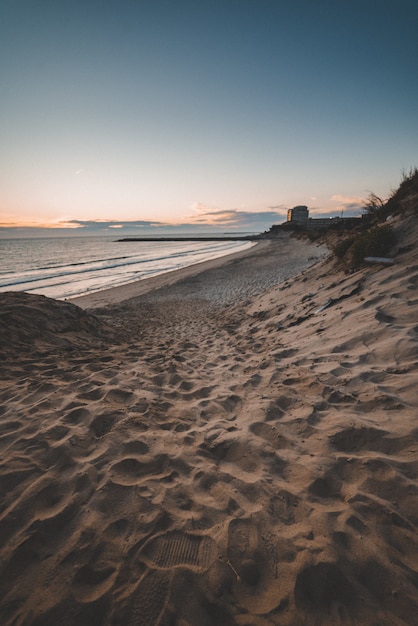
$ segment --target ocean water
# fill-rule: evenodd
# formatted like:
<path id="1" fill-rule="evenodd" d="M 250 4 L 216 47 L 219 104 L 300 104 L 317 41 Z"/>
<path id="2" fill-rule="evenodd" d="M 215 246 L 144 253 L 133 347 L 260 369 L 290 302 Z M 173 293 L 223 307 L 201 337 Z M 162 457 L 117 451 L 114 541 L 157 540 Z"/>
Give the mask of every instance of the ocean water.
<path id="1" fill-rule="evenodd" d="M 129 283 L 252 247 L 252 242 L 215 241 L 205 242 L 118 242 L 108 237 L 69 237 L 63 238 L 16 239 L 0 239 L 0 292 L 11 291 L 22 291 L 44 295 L 57 299 L 65 299 Z"/>

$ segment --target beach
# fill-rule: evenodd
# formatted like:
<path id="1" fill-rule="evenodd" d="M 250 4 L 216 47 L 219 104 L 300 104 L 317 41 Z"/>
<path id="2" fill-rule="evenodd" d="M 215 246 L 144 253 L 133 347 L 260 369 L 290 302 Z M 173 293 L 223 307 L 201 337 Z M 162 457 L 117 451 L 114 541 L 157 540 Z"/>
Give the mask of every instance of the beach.
<path id="1" fill-rule="evenodd" d="M 283 281 L 288 277 L 297 274 L 326 254 L 326 246 L 307 246 L 305 241 L 290 240 L 286 234 L 275 240 L 261 240 L 253 247 L 224 256 L 193 264 L 177 270 L 117 287 L 71 299 L 72 302 L 85 309 L 94 309 L 124 302 L 136 297 L 160 292 L 164 301 L 175 299 L 197 301 L 201 299 L 219 304 L 232 304 L 259 293 Z"/>
<path id="2" fill-rule="evenodd" d="M 32 238 L 12 238 L 0 240 L 0 293 L 11 291 L 23 291 L 61 300 L 68 300 L 83 295 L 95 293 L 147 279 L 186 267 L 244 250 L 252 247 L 253 243 L 248 240 L 238 240 L 213 237 L 180 238 L 175 240 L 169 238 L 156 240 L 149 237 L 141 241 L 133 240 L 117 240 L 108 236 L 87 236 Z"/>
<path id="3" fill-rule="evenodd" d="M 287 235 L 276 241 L 262 241 L 249 250 L 64 303 L 28 294 L 0 294 L 1 401 L 0 418 L 0 620 L 3 625 L 288 626 L 355 624 L 389 626 L 414 624 L 418 613 L 418 430 L 417 426 L 418 304 L 418 232 L 415 215 L 393 223 L 398 236 L 394 265 L 372 265 L 347 273 L 323 245 Z"/>

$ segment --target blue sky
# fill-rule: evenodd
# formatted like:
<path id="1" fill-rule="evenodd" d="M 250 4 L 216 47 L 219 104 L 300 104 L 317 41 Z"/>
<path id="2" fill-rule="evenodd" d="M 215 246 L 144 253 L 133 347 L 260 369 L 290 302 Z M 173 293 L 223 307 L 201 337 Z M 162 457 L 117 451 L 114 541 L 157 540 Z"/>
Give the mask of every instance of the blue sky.
<path id="1" fill-rule="evenodd" d="M 417 2 L 413 0 L 315 0 L 170 0 L 73 0 L 2 0 L 0 7 L 0 77 L 2 88 L 0 127 L 0 225 L 5 236 L 8 227 L 71 227 L 74 234 L 119 228 L 137 232 L 174 228 L 181 223 L 183 229 L 262 230 L 285 219 L 286 209 L 300 203 L 308 205 L 312 214 L 356 214 L 370 191 L 385 197 L 399 184 L 402 171 L 418 164 Z"/>

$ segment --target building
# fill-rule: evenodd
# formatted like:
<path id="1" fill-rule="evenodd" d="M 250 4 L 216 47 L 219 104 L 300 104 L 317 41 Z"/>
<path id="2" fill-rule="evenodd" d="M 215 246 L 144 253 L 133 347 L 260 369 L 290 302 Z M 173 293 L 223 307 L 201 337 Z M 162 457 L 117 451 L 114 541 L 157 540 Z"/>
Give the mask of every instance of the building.
<path id="1" fill-rule="evenodd" d="M 309 216 L 309 211 L 307 207 L 308 206 L 300 205 L 288 210 L 287 215 L 287 222 L 294 222 L 302 226 L 306 226 Z"/>
<path id="2" fill-rule="evenodd" d="M 314 231 L 341 230 L 351 230 L 357 227 L 361 226 L 364 221 L 361 217 L 334 217 L 332 218 L 309 218 L 306 226 L 307 230 Z"/>
<path id="3" fill-rule="evenodd" d="M 341 217 L 325 218 L 309 218 L 309 211 L 307 207 L 303 205 L 300 205 L 288 210 L 287 215 L 287 222 L 291 222 L 295 226 L 302 228 L 303 230 L 316 231 L 325 231 L 331 229 L 353 229 L 362 224 L 365 216 L 359 217 L 351 217 L 345 218 Z"/>

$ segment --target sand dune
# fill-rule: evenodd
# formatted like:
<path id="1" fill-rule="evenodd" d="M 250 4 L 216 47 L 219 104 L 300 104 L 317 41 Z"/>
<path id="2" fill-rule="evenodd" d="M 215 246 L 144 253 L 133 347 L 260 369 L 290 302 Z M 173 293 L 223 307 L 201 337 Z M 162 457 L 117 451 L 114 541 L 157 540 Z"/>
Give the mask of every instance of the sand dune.
<path id="1" fill-rule="evenodd" d="M 392 267 L 372 266 L 347 275 L 329 257 L 308 268 L 324 250 L 294 239 L 275 248 L 263 246 L 243 255 L 138 295 L 130 285 L 129 300 L 111 294 L 109 307 L 103 307 L 105 294 L 99 295 L 101 308 L 87 311 L 36 296 L 5 294 L 0 299 L 1 364 L 0 511 L 0 612 L 2 624 L 47 625 L 241 626 L 358 624 L 387 626 L 415 624 L 418 611 L 418 426 L 417 422 L 418 286 L 417 230 L 413 219 L 404 229 L 403 244 Z"/>

